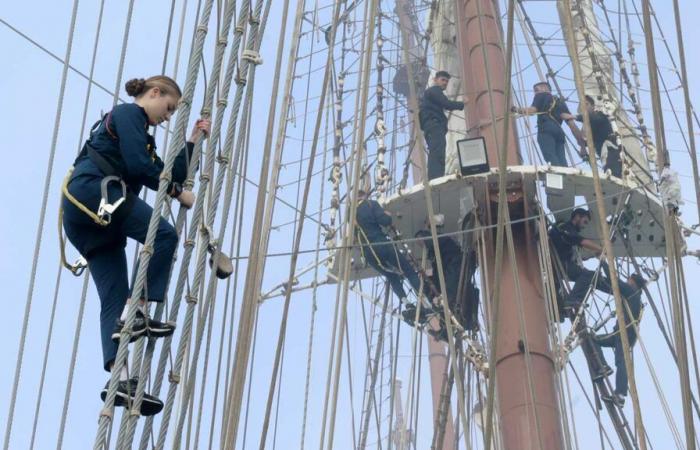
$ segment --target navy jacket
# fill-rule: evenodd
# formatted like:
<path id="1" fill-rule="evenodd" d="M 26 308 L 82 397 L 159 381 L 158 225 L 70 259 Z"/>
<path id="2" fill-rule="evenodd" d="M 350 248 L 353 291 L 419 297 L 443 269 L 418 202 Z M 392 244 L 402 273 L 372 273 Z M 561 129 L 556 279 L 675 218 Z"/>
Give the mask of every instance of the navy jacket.
<path id="1" fill-rule="evenodd" d="M 155 153 L 156 148 L 153 137 L 148 134 L 148 119 L 144 109 L 135 103 L 117 105 L 108 116 L 92 133 L 88 141 L 89 145 L 112 165 L 121 175 L 128 189 L 129 196 L 138 196 L 143 186 L 157 190 L 164 163 Z M 126 240 L 120 229 L 120 220 L 129 209 L 126 203 L 121 205 L 113 216 L 111 225 L 104 227 L 98 226 L 85 214 L 64 198 L 62 203 L 64 211 L 64 227 L 76 248 L 85 256 L 97 248 L 108 245 L 126 245 Z M 68 185 L 68 191 L 80 202 L 92 211 L 97 212 L 101 198 L 101 183 L 105 175 L 87 154 L 81 154 L 75 161 L 73 173 Z M 189 161 L 193 152 L 194 144 L 188 142 L 176 158 L 172 173 L 173 182 L 182 183 L 186 179 Z M 120 183 L 113 182 L 108 185 L 108 194 L 110 202 L 114 202 L 122 196 Z"/>
<path id="2" fill-rule="evenodd" d="M 595 111 L 589 115 L 589 116 L 595 149 L 599 157 L 602 151 L 602 147 L 605 141 L 608 140 L 615 144 L 615 137 L 610 120 L 607 115 L 599 111 Z M 583 115 L 577 115 L 576 120 L 580 122 L 584 122 Z"/>
<path id="3" fill-rule="evenodd" d="M 392 221 L 391 217 L 384 212 L 384 210 L 378 202 L 373 200 L 364 200 L 358 206 L 356 212 L 356 217 L 357 225 L 361 228 L 360 233 L 360 244 L 366 244 L 365 238 L 370 242 L 385 242 L 389 240 L 386 234 L 381 227 L 391 225 Z"/>
<path id="4" fill-rule="evenodd" d="M 542 132 L 554 134 L 564 132 L 561 128 L 562 120 L 561 113 L 569 113 L 569 109 L 564 101 L 548 92 L 540 92 L 535 95 L 531 106 L 536 108 L 538 112 L 537 120 L 538 132 Z"/>
<path id="5" fill-rule="evenodd" d="M 132 193 L 138 195 L 143 185 L 157 191 L 160 175 L 164 166 L 163 161 L 157 156 L 155 142 L 148 132 L 148 118 L 144 109 L 135 103 L 117 105 L 107 117 L 90 136 L 89 143 L 99 154 L 108 160 L 121 172 L 125 182 Z M 68 189 L 73 195 L 80 194 L 80 187 L 93 188 L 94 182 L 98 187 L 104 175 L 86 154 L 76 160 L 73 175 Z M 187 143 L 175 160 L 172 172 L 172 181 L 182 183 L 185 179 L 190 158 L 195 144 Z"/>
<path id="6" fill-rule="evenodd" d="M 445 95 L 442 89 L 436 85 L 427 89 L 424 93 L 420 103 L 419 114 L 420 125 L 423 130 L 430 126 L 430 121 L 436 121 L 437 124 L 447 129 L 447 118 L 444 113 L 445 110 L 451 111 L 464 109 L 464 103 L 459 101 L 450 101 Z"/>
<path id="7" fill-rule="evenodd" d="M 580 234 L 579 230 L 569 221 L 557 223 L 551 227 L 548 233 L 551 241 L 557 253 L 562 264 L 566 265 L 568 263 L 574 261 L 574 247 L 579 247 L 584 238 Z"/>

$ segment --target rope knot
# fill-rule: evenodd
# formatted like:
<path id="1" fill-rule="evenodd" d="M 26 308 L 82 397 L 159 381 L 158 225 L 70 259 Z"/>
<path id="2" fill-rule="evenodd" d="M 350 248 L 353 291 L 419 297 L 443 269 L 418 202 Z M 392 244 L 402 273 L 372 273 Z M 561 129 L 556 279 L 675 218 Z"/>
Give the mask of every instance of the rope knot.
<path id="1" fill-rule="evenodd" d="M 212 112 L 212 111 L 211 107 L 203 107 L 200 114 L 203 116 L 210 117 Z"/>
<path id="2" fill-rule="evenodd" d="M 141 252 L 141 254 L 146 254 L 150 256 L 152 256 L 154 252 L 154 249 L 152 245 L 143 245 Z"/>
<path id="3" fill-rule="evenodd" d="M 211 181 L 211 177 L 209 173 L 207 172 L 202 172 L 200 175 L 200 183 L 207 182 Z"/>
<path id="4" fill-rule="evenodd" d="M 139 417 L 141 416 L 140 412 L 141 411 L 135 408 L 133 408 L 129 410 L 129 415 L 133 417 Z"/>
<path id="5" fill-rule="evenodd" d="M 223 98 L 222 98 L 218 100 L 217 105 L 219 107 L 226 107 L 228 104 L 227 99 Z"/>
<path id="6" fill-rule="evenodd" d="M 198 25 L 196 30 L 197 32 L 201 32 L 206 34 L 208 31 L 208 27 L 206 26 L 207 25 L 202 24 Z"/>
<path id="7" fill-rule="evenodd" d="M 228 42 L 227 38 L 225 37 L 223 37 L 218 39 L 217 44 L 221 46 L 227 46 Z"/>
<path id="8" fill-rule="evenodd" d="M 195 240 L 191 239 L 186 239 L 183 244 L 183 247 L 186 247 L 193 248 L 195 244 Z"/>
<path id="9" fill-rule="evenodd" d="M 160 180 L 164 180 L 165 181 L 169 184 L 172 180 L 172 176 L 171 173 L 167 173 L 164 171 L 163 171 L 160 176 Z"/>
<path id="10" fill-rule="evenodd" d="M 109 418 L 111 420 L 113 417 L 113 413 L 110 409 L 104 408 L 100 411 L 100 416 Z"/>
<path id="11" fill-rule="evenodd" d="M 196 305 L 198 302 L 197 296 L 189 294 L 187 295 L 186 296 L 186 302 L 189 304 Z"/>

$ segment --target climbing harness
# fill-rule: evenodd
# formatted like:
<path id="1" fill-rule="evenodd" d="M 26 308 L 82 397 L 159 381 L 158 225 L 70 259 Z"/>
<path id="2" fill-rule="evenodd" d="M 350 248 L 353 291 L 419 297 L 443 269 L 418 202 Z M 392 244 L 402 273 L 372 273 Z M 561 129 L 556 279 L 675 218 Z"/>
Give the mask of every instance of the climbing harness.
<path id="1" fill-rule="evenodd" d="M 100 189 L 101 197 L 97 212 L 93 211 L 71 194 L 68 188 L 76 165 L 70 167 L 62 183 L 61 194 L 72 204 L 91 219 L 96 224 L 101 227 L 106 227 L 111 224 L 113 216 L 119 207 L 127 201 L 129 193 L 126 185 L 117 169 L 104 157 L 97 152 L 90 144 L 88 138 L 75 161 L 86 155 L 106 176 L 102 179 Z M 63 207 L 59 201 L 58 224 L 61 264 L 76 276 L 81 276 L 87 265 L 87 261 L 81 256 L 73 265 L 67 262 L 65 254 L 65 240 L 63 236 Z M 111 111 L 92 126 L 90 134 L 94 133 L 103 123 L 108 134 L 116 141 L 117 137 L 110 129 L 109 124 L 111 117 Z M 108 195 L 108 188 L 110 183 L 119 183 L 121 187 L 121 197 L 111 202 Z M 147 148 L 153 158 L 155 153 L 152 136 Z"/>

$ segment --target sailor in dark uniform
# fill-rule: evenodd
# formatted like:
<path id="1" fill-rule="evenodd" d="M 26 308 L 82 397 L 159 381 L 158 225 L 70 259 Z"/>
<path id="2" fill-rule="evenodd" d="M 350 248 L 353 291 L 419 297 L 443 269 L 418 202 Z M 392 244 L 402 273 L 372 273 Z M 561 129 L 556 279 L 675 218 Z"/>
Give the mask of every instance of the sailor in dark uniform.
<path id="1" fill-rule="evenodd" d="M 636 273 L 631 275 L 626 282 L 618 281 L 623 304 L 625 321 L 630 350 L 631 351 L 637 339 L 637 329 L 642 309 L 641 294 L 647 281 L 640 275 Z M 595 342 L 599 347 L 608 347 L 614 350 L 616 372 L 616 380 L 614 393 L 610 396 L 603 396 L 602 399 L 623 406 L 628 390 L 628 377 L 619 325 L 617 319 L 612 333 L 604 334 L 595 336 Z M 601 358 L 603 368 L 600 375 L 605 376 L 611 372 L 605 361 L 601 350 L 599 354 Z"/>
<path id="2" fill-rule="evenodd" d="M 420 102 L 419 113 L 420 126 L 423 132 L 428 148 L 428 178 L 432 180 L 445 175 L 445 163 L 446 137 L 448 121 L 444 111 L 464 110 L 464 103 L 460 101 L 450 101 L 444 94 L 450 79 L 450 74 L 445 71 L 438 71 L 433 80 L 434 84 L 424 92 Z"/>
<path id="3" fill-rule="evenodd" d="M 363 257 L 367 263 L 386 278 L 394 292 L 405 306 L 404 317 L 408 320 L 415 319 L 416 310 L 415 305 L 409 302 L 403 286 L 403 280 L 406 279 L 417 294 L 421 292 L 421 283 L 418 275 L 402 251 L 396 247 L 383 229 L 392 225 L 392 218 L 381 206 L 378 202 L 367 198 L 366 191 L 358 190 L 358 204 L 356 212 L 357 235 Z M 427 307 L 421 307 L 421 322 L 433 312 Z"/>
<path id="4" fill-rule="evenodd" d="M 533 86 L 535 95 L 530 107 L 521 108 L 513 107 L 511 111 L 526 115 L 537 114 L 537 139 L 544 160 L 554 166 L 568 167 L 565 154 L 565 147 L 566 137 L 562 128 L 562 122 L 565 121 L 581 147 L 585 148 L 585 141 L 570 112 L 565 102 L 551 93 L 551 86 L 546 82 L 539 82 Z"/>
<path id="5" fill-rule="evenodd" d="M 476 268 L 476 254 L 472 251 L 463 251 L 459 245 L 451 236 L 438 236 L 438 242 L 447 294 L 447 300 L 450 308 L 465 329 L 474 330 L 478 324 L 478 289 L 474 286 L 473 279 Z M 419 230 L 416 235 L 426 247 L 427 259 L 431 262 L 432 268 L 431 280 L 435 287 L 440 290 L 438 266 L 431 234 L 428 230 Z M 462 290 L 460 292 L 460 280 L 464 271 Z"/>
<path id="6" fill-rule="evenodd" d="M 583 237 L 580 233 L 590 222 L 590 212 L 582 208 L 575 208 L 569 221 L 557 223 L 551 227 L 548 234 L 551 242 L 569 280 L 575 283 L 565 303 L 566 308 L 578 309 L 591 285 L 595 281 L 594 288 L 607 293 L 613 293 L 608 279 L 601 274 L 596 277 L 595 272 L 587 269 L 579 261 L 577 249 L 584 248 L 599 256 L 602 252 L 602 248 L 596 242 Z"/>
<path id="7" fill-rule="evenodd" d="M 604 170 L 610 170 L 611 174 L 619 178 L 622 176 L 622 163 L 620 157 L 620 150 L 616 143 L 616 138 L 610 120 L 607 115 L 600 111 L 595 111 L 595 101 L 592 96 L 586 95 L 586 107 L 588 111 L 594 147 L 599 160 L 605 156 L 604 166 Z M 576 116 L 576 121 L 583 122 L 583 115 L 580 114 Z M 603 155 L 603 150 L 604 146 L 606 150 L 605 155 Z"/>
<path id="8" fill-rule="evenodd" d="M 133 79 L 126 83 L 126 93 L 136 98 L 134 103 L 117 105 L 95 127 L 64 183 L 62 204 L 64 229 L 69 240 L 87 261 L 90 273 L 94 280 L 101 303 L 100 315 L 104 369 L 110 372 L 114 363 L 121 331 L 125 323 L 127 299 L 134 299 L 140 307 L 132 328 L 132 341 L 143 335 L 160 338 L 174 333 L 174 324 L 158 322 L 147 317 L 142 306 L 145 301 L 162 302 L 165 298 L 167 281 L 178 237 L 173 226 L 161 217 L 154 243 L 143 292 L 129 292 L 129 285 L 125 249 L 127 237 L 144 244 L 153 209 L 138 196 L 143 186 L 157 191 L 164 162 L 157 156 L 153 137 L 148 132 L 148 128 L 168 120 L 178 107 L 181 91 L 175 81 L 165 76 L 156 76 L 146 79 Z M 168 189 L 169 194 L 185 207 L 190 207 L 195 199 L 191 192 L 182 190 L 181 183 L 185 180 L 195 141 L 209 133 L 209 120 L 198 120 L 187 144 L 177 156 L 172 172 L 172 182 Z M 125 368 L 121 374 L 115 405 L 125 405 L 134 399 L 136 379 L 128 379 Z M 147 394 L 140 411 L 145 415 L 155 414 L 162 409 L 162 401 Z M 102 393 L 103 401 L 106 394 L 106 386 Z"/>

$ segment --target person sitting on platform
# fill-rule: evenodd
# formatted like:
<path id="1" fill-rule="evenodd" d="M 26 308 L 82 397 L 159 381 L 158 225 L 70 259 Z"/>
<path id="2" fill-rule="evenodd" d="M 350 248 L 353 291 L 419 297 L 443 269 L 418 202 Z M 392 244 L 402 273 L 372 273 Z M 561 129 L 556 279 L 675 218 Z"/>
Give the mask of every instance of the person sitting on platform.
<path id="1" fill-rule="evenodd" d="M 598 373 L 598 379 L 607 376 L 612 372 L 605 362 L 601 347 L 613 348 L 615 357 L 616 375 L 614 394 L 602 396 L 603 401 L 611 402 L 623 407 L 628 389 L 628 378 L 619 326 L 616 319 L 613 332 L 595 336 L 594 340 L 597 345 L 603 369 Z M 640 274 L 633 273 L 626 282 L 619 281 L 619 286 L 623 304 L 625 321 L 629 345 L 631 351 L 637 339 L 637 328 L 642 309 L 641 294 L 647 282 Z"/>
<path id="2" fill-rule="evenodd" d="M 416 306 L 408 301 L 407 295 L 403 287 L 403 278 L 407 280 L 418 296 L 421 291 L 421 282 L 418 274 L 402 251 L 398 249 L 384 230 L 383 227 L 391 227 L 392 219 L 389 213 L 383 209 L 377 201 L 369 199 L 366 192 L 358 189 L 358 203 L 356 214 L 357 235 L 363 259 L 378 272 L 386 278 L 394 292 L 406 308 L 403 313 L 404 318 L 409 322 L 415 321 L 416 315 Z M 430 307 L 422 306 L 419 321 L 423 323 L 432 312 Z"/>
<path id="3" fill-rule="evenodd" d="M 445 175 L 445 165 L 446 137 L 448 120 L 443 111 L 463 110 L 465 105 L 460 101 L 450 101 L 444 94 L 451 76 L 447 71 L 438 71 L 433 80 L 433 85 L 425 91 L 421 99 L 419 110 L 419 120 L 428 148 L 428 179 L 432 180 Z"/>
<path id="4" fill-rule="evenodd" d="M 612 293 L 609 280 L 599 273 L 596 277 L 596 273 L 583 267 L 578 254 L 578 248 L 584 248 L 599 256 L 602 252 L 600 245 L 590 239 L 583 237 L 580 233 L 590 222 L 591 216 L 588 210 L 576 207 L 573 211 L 569 220 L 564 222 L 559 222 L 550 227 L 548 234 L 550 240 L 563 267 L 564 272 L 570 281 L 575 283 L 565 303 L 564 308 L 578 309 L 585 297 L 590 286 L 603 292 Z"/>
<path id="5" fill-rule="evenodd" d="M 474 286 L 473 277 L 476 267 L 476 255 L 474 251 L 469 250 L 465 252 L 451 236 L 438 236 L 438 245 L 440 252 L 447 294 L 447 300 L 451 310 L 466 330 L 475 330 L 478 325 L 478 308 L 479 300 L 478 289 Z M 430 231 L 426 230 L 419 230 L 415 235 L 425 245 L 428 259 L 432 266 L 431 280 L 435 287 L 440 290 L 438 266 Z M 464 272 L 462 291 L 460 291 L 460 280 Z"/>
<path id="6" fill-rule="evenodd" d="M 575 123 L 575 118 L 570 112 L 565 102 L 560 98 L 552 95 L 550 83 L 544 81 L 536 83 L 533 87 L 535 95 L 530 107 L 512 107 L 511 111 L 517 113 L 525 115 L 537 114 L 537 138 L 544 160 L 554 166 L 568 167 L 565 152 L 566 137 L 562 128 L 562 120 L 566 122 L 580 146 L 585 148 L 585 141 L 581 132 Z"/>
<path id="7" fill-rule="evenodd" d="M 620 157 L 620 149 L 616 143 L 616 137 L 609 118 L 604 112 L 594 110 L 595 102 L 592 96 L 586 95 L 586 108 L 588 112 L 595 149 L 597 155 L 599 159 L 605 158 L 603 169 L 610 170 L 612 175 L 621 178 L 622 174 L 622 163 Z M 583 114 L 576 115 L 576 120 L 584 123 Z M 582 155 L 585 151 L 582 148 Z M 602 152 L 605 147 L 606 151 Z"/>

